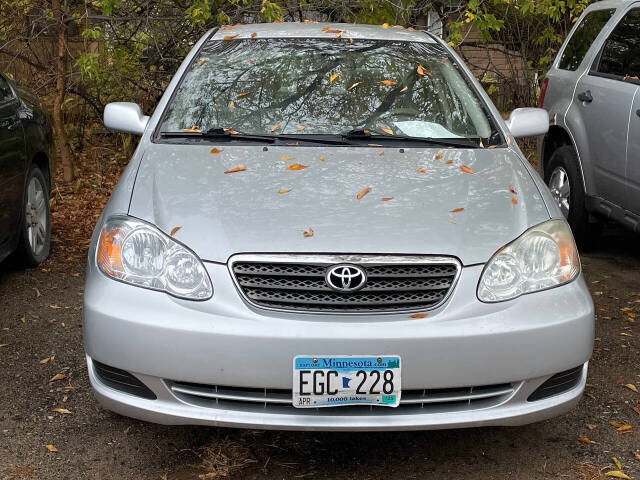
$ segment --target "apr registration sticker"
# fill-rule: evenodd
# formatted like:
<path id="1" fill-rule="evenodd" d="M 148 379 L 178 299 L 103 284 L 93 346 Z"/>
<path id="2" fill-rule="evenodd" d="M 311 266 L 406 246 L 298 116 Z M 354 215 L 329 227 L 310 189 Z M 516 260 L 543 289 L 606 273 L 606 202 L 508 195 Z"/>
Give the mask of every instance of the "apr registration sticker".
<path id="1" fill-rule="evenodd" d="M 310 408 L 355 405 L 374 405 L 395 407 L 399 405 L 401 393 L 401 361 L 398 355 L 349 356 L 307 356 L 295 356 L 293 364 L 293 406 L 299 408 Z"/>

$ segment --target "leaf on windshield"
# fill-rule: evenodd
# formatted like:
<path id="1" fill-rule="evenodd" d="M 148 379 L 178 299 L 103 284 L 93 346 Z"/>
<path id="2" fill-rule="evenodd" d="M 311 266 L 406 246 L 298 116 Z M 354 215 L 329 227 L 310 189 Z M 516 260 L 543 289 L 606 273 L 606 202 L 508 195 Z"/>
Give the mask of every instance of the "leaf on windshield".
<path id="1" fill-rule="evenodd" d="M 349 38 L 350 45 L 351 44 L 355 43 L 354 42 L 353 38 Z"/>
<path id="2" fill-rule="evenodd" d="M 283 161 L 290 161 L 295 159 L 292 157 L 286 156 L 282 156 L 281 159 Z"/>
<path id="3" fill-rule="evenodd" d="M 389 201 L 393 199 L 393 197 L 383 197 L 382 196 L 381 201 L 385 202 Z"/>
<path id="4" fill-rule="evenodd" d="M 357 200 L 360 200 L 372 190 L 371 187 L 367 187 L 359 192 L 356 196 Z"/>
<path id="5" fill-rule="evenodd" d="M 369 143 L 368 146 L 373 147 L 379 147 L 383 146 L 381 144 Z"/>
<path id="6" fill-rule="evenodd" d="M 254 60 L 252 59 L 247 59 L 247 62 L 251 64 L 255 63 L 254 62 Z"/>
<path id="7" fill-rule="evenodd" d="M 418 65 L 417 70 L 418 75 L 422 77 L 425 76 L 426 76 L 430 77 L 432 73 L 421 65 Z"/>
<path id="8" fill-rule="evenodd" d="M 511 201 L 513 205 L 514 203 L 514 205 L 519 203 L 518 202 L 518 201 L 516 197 L 512 197 Z"/>
<path id="9" fill-rule="evenodd" d="M 424 168 L 420 167 L 422 168 L 418 168 L 417 172 L 422 174 L 426 174 L 427 172 Z"/>
<path id="10" fill-rule="evenodd" d="M 236 98 L 236 99 L 240 99 L 249 95 L 250 95 L 251 92 L 247 91 L 246 92 L 242 92 L 237 95 Z"/>
<path id="11" fill-rule="evenodd" d="M 210 150 L 210 153 L 216 155 L 222 152 L 224 150 L 219 149 L 215 147 Z"/>
<path id="12" fill-rule="evenodd" d="M 383 23 L 382 26 L 382 28 L 386 29 L 389 28 L 390 25 L 387 23 Z"/>
<path id="13" fill-rule="evenodd" d="M 436 153 L 435 159 L 438 160 L 443 158 L 444 156 L 444 154 L 442 153 L 438 153 L 437 155 Z"/>
<path id="14" fill-rule="evenodd" d="M 307 126 L 301 126 L 303 125 L 297 127 L 297 131 L 304 131 L 306 127 Z"/>
<path id="15" fill-rule="evenodd" d="M 348 88 L 348 91 L 351 91 L 352 90 L 362 83 L 363 82 L 357 82 L 353 84 Z"/>
<path id="16" fill-rule="evenodd" d="M 464 211 L 464 208 L 463 207 L 459 207 L 457 208 L 456 208 L 452 210 L 451 209 L 451 213 L 458 213 Z"/>
<path id="17" fill-rule="evenodd" d="M 383 127 L 379 128 L 384 132 L 390 135 L 393 135 L 393 131 L 391 129 Z"/>
<path id="18" fill-rule="evenodd" d="M 202 66 L 208 59 L 206 58 L 202 58 L 198 64 L 198 66 Z"/>
<path id="19" fill-rule="evenodd" d="M 333 83 L 339 78 L 340 74 L 336 73 L 335 73 L 330 76 L 330 83 Z"/>
<path id="20" fill-rule="evenodd" d="M 185 132 L 190 133 L 201 133 L 201 131 L 198 126 L 194 125 L 190 128 L 186 128 L 182 130 Z"/>
<path id="21" fill-rule="evenodd" d="M 257 36 L 257 32 L 254 32 L 251 34 L 251 38 L 255 38 Z"/>
<path id="22" fill-rule="evenodd" d="M 170 233 L 170 236 L 174 236 L 181 228 L 181 226 L 177 226 L 173 228 L 172 229 Z"/>
<path id="23" fill-rule="evenodd" d="M 400 91 L 400 93 L 403 93 L 407 91 L 408 90 L 408 86 L 403 87 Z"/>
<path id="24" fill-rule="evenodd" d="M 230 107 L 231 109 L 235 109 L 236 108 L 235 103 L 236 102 L 232 100 L 230 103 Z"/>
<path id="25" fill-rule="evenodd" d="M 278 191 L 278 194 L 286 194 L 293 190 L 291 189 L 282 189 Z"/>
<path id="26" fill-rule="evenodd" d="M 274 125 L 270 131 L 271 135 L 272 134 L 276 131 L 281 128 L 280 124 L 275 124 L 277 125 Z"/>
<path id="27" fill-rule="evenodd" d="M 239 36 L 239 34 L 231 34 L 233 35 L 228 35 L 223 37 L 225 41 L 226 40 L 231 40 Z"/>
<path id="28" fill-rule="evenodd" d="M 474 171 L 469 167 L 465 165 L 461 165 L 463 166 L 460 166 L 460 170 L 465 173 L 470 174 L 474 174 Z"/>
<path id="29" fill-rule="evenodd" d="M 245 166 L 240 165 L 229 169 L 224 172 L 225 174 L 229 174 L 234 173 L 245 171 L 247 170 L 247 167 Z"/>
<path id="30" fill-rule="evenodd" d="M 511 147 L 512 143 L 511 139 L 509 136 L 507 139 L 507 146 L 510 147 Z"/>
<path id="31" fill-rule="evenodd" d="M 386 80 L 381 81 L 381 83 L 387 86 L 392 86 L 397 84 L 397 81 L 388 79 L 384 79 Z"/>
<path id="32" fill-rule="evenodd" d="M 226 132 L 230 133 L 232 135 L 238 135 L 241 133 L 232 129 L 227 128 L 223 128 L 223 131 Z"/>
<path id="33" fill-rule="evenodd" d="M 307 231 L 303 231 L 303 236 L 306 237 L 312 237 L 314 234 L 314 232 L 312 228 L 310 226 L 309 229 Z"/>
<path id="34" fill-rule="evenodd" d="M 307 167 L 306 165 L 298 164 L 300 163 L 296 163 L 291 165 L 290 165 L 285 169 L 289 170 L 293 170 L 294 171 L 306 169 Z"/>

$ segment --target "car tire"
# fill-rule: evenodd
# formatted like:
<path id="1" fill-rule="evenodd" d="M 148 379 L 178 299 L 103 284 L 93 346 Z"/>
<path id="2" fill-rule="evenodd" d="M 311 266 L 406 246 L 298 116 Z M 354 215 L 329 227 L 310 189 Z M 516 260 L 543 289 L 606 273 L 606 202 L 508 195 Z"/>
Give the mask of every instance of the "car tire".
<path id="1" fill-rule="evenodd" d="M 545 182 L 551 191 L 552 195 L 568 222 L 578 245 L 584 248 L 592 247 L 602 230 L 602 222 L 593 219 L 586 208 L 586 196 L 578 159 L 575 149 L 571 146 L 562 146 L 554 151 L 545 170 Z"/>
<path id="2" fill-rule="evenodd" d="M 25 189 L 23 204 L 22 220 L 20 228 L 18 247 L 16 253 L 19 260 L 23 265 L 35 267 L 40 264 L 48 257 L 50 250 L 51 220 L 49 196 L 49 187 L 42 172 L 38 166 L 33 165 L 30 170 Z"/>

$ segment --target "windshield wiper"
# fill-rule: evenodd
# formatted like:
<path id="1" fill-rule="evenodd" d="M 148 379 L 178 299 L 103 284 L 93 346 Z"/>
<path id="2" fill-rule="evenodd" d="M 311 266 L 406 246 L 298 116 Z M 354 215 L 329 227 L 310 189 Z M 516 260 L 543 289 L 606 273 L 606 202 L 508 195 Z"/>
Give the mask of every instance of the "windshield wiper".
<path id="1" fill-rule="evenodd" d="M 190 130 L 186 131 L 162 132 L 159 135 L 164 138 L 201 138 L 222 140 L 229 139 L 234 139 L 254 141 L 260 141 L 270 143 L 275 143 L 276 137 L 272 135 L 262 135 L 246 134 L 238 132 L 231 133 L 231 129 L 225 129 L 217 127 L 201 132 Z"/>
<path id="2" fill-rule="evenodd" d="M 479 138 L 477 142 L 470 139 L 419 137 L 406 135 L 389 135 L 375 134 L 363 129 L 354 129 L 340 135 L 346 139 L 366 139 L 373 140 L 390 141 L 394 142 L 398 141 L 424 143 L 446 146 L 451 146 L 461 148 L 480 148 Z"/>

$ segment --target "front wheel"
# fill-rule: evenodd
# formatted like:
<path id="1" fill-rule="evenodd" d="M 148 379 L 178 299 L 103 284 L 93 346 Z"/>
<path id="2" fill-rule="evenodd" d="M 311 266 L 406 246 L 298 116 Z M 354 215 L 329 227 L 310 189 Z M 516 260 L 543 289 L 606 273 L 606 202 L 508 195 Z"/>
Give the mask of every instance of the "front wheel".
<path id="1" fill-rule="evenodd" d="M 29 266 L 37 266 L 48 257 L 50 249 L 50 237 L 51 231 L 49 195 L 46 181 L 42 172 L 35 164 L 31 168 L 27 182 L 27 186 L 24 197 L 23 210 L 23 216 L 17 253 L 23 263 Z"/>
<path id="2" fill-rule="evenodd" d="M 572 146 L 562 146 L 553 153 L 545 170 L 545 180 L 556 203 L 567 220 L 571 228 L 577 243 L 583 247 L 592 246 L 602 229 L 602 223 L 592 219 L 586 208 L 586 196 L 579 167 L 577 155 Z"/>

